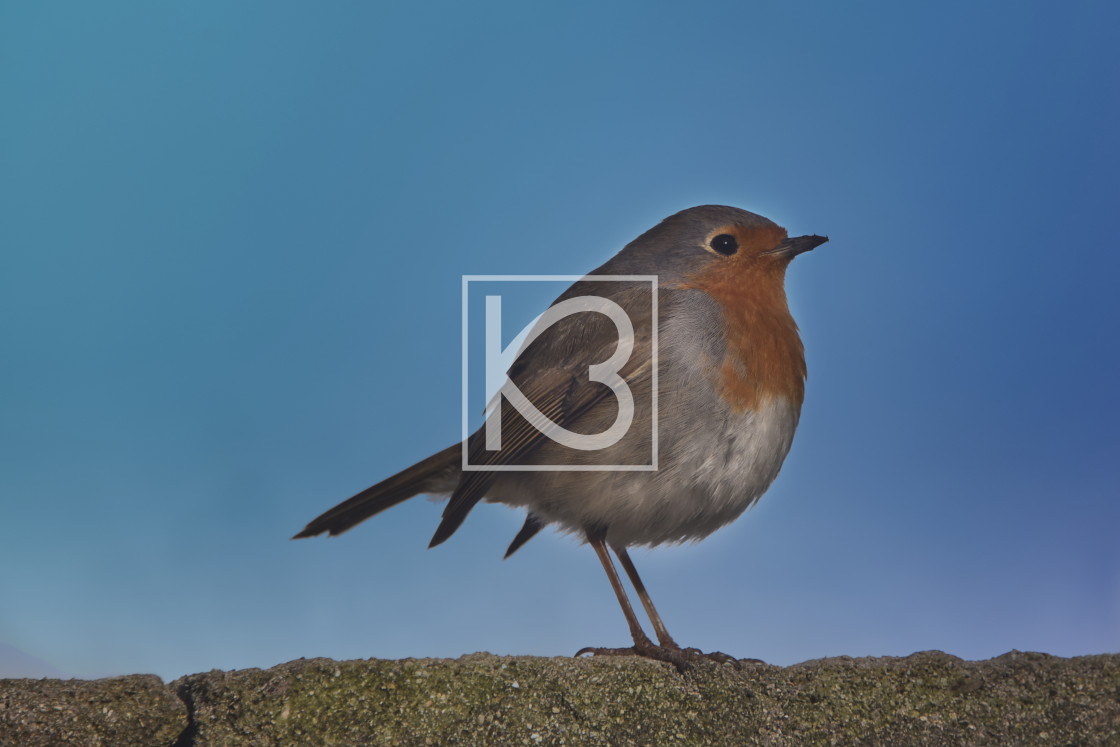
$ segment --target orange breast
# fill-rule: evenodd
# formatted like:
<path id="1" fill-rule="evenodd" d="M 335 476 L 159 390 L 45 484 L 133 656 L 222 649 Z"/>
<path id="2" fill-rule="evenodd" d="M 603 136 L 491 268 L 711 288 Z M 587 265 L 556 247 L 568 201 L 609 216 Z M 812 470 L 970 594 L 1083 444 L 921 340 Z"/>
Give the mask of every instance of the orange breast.
<path id="1" fill-rule="evenodd" d="M 705 291 L 720 304 L 726 321 L 727 351 L 723 360 L 718 362 L 718 384 L 722 395 L 737 412 L 755 410 L 774 398 L 783 397 L 800 407 L 804 399 L 804 384 L 807 373 L 803 346 L 795 323 L 789 311 L 784 288 L 785 270 L 789 262 L 772 256 L 757 254 L 758 247 L 772 248 L 785 238 L 785 230 L 775 227 L 740 229 L 740 251 L 737 255 L 715 263 L 705 271 L 689 279 L 685 286 Z"/>

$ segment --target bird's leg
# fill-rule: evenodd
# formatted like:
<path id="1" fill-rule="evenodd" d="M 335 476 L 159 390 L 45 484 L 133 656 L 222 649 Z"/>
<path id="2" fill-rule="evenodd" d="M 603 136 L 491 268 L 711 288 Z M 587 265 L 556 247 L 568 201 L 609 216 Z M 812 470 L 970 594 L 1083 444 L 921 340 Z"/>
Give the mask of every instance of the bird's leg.
<path id="1" fill-rule="evenodd" d="M 626 594 L 604 541 L 602 537 L 589 531 L 587 535 L 588 541 L 596 552 L 609 580 L 628 623 L 635 646 L 635 650 L 625 649 L 619 652 L 633 653 L 642 648 L 653 648 L 654 646 L 644 632 Z M 605 653 L 606 649 L 594 649 L 589 647 L 580 651 L 577 656 L 585 652 Z"/>
<path id="2" fill-rule="evenodd" d="M 660 646 L 664 648 L 681 651 L 689 655 L 707 659 L 721 663 L 737 662 L 736 658 L 718 651 L 705 654 L 698 649 L 692 648 L 682 649 L 673 639 L 668 632 L 657 611 L 637 572 L 636 568 L 631 560 L 625 547 L 612 546 L 632 583 L 654 627 Z M 765 663 L 755 659 L 742 660 L 754 663 Z"/>
<path id="3" fill-rule="evenodd" d="M 622 585 L 601 533 L 587 531 L 587 539 L 595 550 L 608 576 L 629 625 L 634 644 L 631 648 L 612 648 L 586 647 L 577 652 L 576 657 L 586 653 L 608 656 L 636 655 L 674 664 L 680 672 L 686 672 L 694 663 L 701 660 L 723 663 L 738 663 L 733 657 L 717 653 L 706 655 L 695 649 L 682 649 L 673 642 L 666 631 L 642 586 L 624 549 L 619 555 L 643 597 L 643 602 L 650 613 L 662 645 L 655 645 L 643 631 Z"/>
<path id="4" fill-rule="evenodd" d="M 612 546 L 635 589 L 651 622 L 660 645 L 664 647 L 678 649 L 680 648 L 669 634 L 656 609 L 625 547 Z"/>

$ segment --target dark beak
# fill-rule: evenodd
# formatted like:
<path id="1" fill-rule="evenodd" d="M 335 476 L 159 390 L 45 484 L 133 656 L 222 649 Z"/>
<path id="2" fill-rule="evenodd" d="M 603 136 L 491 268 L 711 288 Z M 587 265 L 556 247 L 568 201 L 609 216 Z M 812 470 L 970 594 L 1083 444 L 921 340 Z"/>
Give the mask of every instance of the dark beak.
<path id="1" fill-rule="evenodd" d="M 827 236 L 810 235 L 812 236 L 803 236 L 786 239 L 776 248 L 767 252 L 769 254 L 783 254 L 787 256 L 791 259 L 800 254 L 810 251 L 829 240 Z"/>

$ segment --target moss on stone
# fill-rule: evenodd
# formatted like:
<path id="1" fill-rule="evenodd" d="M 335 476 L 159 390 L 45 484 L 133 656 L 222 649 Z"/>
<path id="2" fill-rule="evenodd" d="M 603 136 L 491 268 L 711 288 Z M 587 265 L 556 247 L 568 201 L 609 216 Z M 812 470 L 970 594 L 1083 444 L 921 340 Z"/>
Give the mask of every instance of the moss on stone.
<path id="1" fill-rule="evenodd" d="M 987 662 L 966 662 L 937 651 L 902 658 L 817 660 L 786 668 L 747 664 L 739 668 L 706 664 L 683 676 L 670 666 L 634 658 L 600 659 L 501 657 L 479 654 L 455 660 L 352 661 L 300 660 L 268 670 L 194 675 L 177 683 L 192 694 L 200 744 L 539 745 L 620 745 L 839 744 L 866 741 L 895 744 L 1042 743 L 1115 743 L 1120 740 L 1120 656 L 1061 659 L 1040 654 L 1012 653 Z"/>
<path id="2" fill-rule="evenodd" d="M 715 745 L 738 744 L 1120 744 L 1120 654 L 1063 659 L 1042 654 L 1013 652 L 989 661 L 969 662 L 938 652 L 923 652 L 905 658 L 823 659 L 783 668 L 760 664 L 726 665 L 704 664 L 683 675 L 670 665 L 634 658 L 549 658 L 472 655 L 456 659 L 335 661 L 326 659 L 298 660 L 266 670 L 216 671 L 188 676 L 166 686 L 150 677 L 80 683 L 51 681 L 0 681 L 0 744 L 229 745 Z"/>
<path id="3" fill-rule="evenodd" d="M 133 675 L 98 680 L 0 679 L 0 747 L 57 747 L 61 745 L 148 745 L 172 744 L 188 725 L 187 710 L 183 702 L 155 675 Z"/>

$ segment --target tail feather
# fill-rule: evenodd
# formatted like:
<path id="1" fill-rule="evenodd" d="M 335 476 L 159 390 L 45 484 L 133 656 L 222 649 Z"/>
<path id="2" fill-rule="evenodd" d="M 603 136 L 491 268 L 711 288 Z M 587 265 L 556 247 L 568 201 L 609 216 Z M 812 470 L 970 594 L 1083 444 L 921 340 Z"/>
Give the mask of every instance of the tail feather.
<path id="1" fill-rule="evenodd" d="M 508 558 L 530 539 L 534 536 L 545 526 L 545 522 L 531 512 L 528 513 L 524 524 L 509 546 L 503 558 Z"/>
<path id="2" fill-rule="evenodd" d="M 419 494 L 436 490 L 445 485 L 454 486 L 460 473 L 461 445 L 455 444 L 364 490 L 313 519 L 294 539 L 316 536 L 325 532 L 332 536 L 340 534 L 376 514 Z"/>

